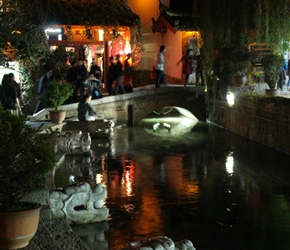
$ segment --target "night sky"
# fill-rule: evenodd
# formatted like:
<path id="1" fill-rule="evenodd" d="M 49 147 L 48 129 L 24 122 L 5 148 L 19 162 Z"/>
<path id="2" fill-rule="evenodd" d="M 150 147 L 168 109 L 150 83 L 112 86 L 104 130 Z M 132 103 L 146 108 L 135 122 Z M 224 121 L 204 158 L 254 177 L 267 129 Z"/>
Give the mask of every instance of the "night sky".
<path id="1" fill-rule="evenodd" d="M 192 10 L 193 0 L 170 0 L 170 8 L 177 11 L 184 12 L 190 12 L 191 14 Z"/>

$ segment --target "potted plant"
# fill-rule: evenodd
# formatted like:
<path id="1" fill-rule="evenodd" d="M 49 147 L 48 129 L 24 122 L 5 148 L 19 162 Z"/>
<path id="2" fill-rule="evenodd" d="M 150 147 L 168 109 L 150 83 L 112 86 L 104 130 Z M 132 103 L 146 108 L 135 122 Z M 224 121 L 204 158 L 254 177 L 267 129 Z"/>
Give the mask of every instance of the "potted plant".
<path id="1" fill-rule="evenodd" d="M 248 50 L 246 46 L 233 44 L 235 45 L 230 46 L 223 49 L 222 52 L 222 57 L 224 57 L 224 67 L 228 67 L 229 71 L 231 75 L 231 79 L 234 86 L 240 87 L 244 86 L 247 80 L 248 62 L 250 55 Z"/>
<path id="2" fill-rule="evenodd" d="M 54 168 L 55 160 L 55 154 L 53 148 L 48 142 L 51 133 L 43 134 L 38 133 L 39 129 L 35 129 L 26 124 L 24 116 L 16 116 L 5 110 L 0 106 L 0 138 L 1 142 L 0 151 L 0 224 L 0 249 L 15 249 L 26 246 L 35 233 L 37 229 L 39 218 L 39 213 L 41 206 L 37 204 L 20 202 L 23 196 L 33 191 L 40 190 L 44 188 L 46 181 L 46 173 Z"/>
<path id="3" fill-rule="evenodd" d="M 275 92 L 276 86 L 279 79 L 280 70 L 278 69 L 281 67 L 283 67 L 284 63 L 284 57 L 280 55 L 271 54 L 267 55 L 261 59 L 262 65 L 264 69 L 265 81 L 268 85 L 270 89 L 270 91 L 267 91 L 266 89 L 266 93 L 269 94 L 269 92 Z"/>
<path id="4" fill-rule="evenodd" d="M 53 123 L 62 123 L 65 118 L 65 116 L 66 112 L 63 110 L 59 110 L 59 108 L 73 93 L 73 87 L 69 82 L 60 80 L 53 79 L 49 84 L 48 91 L 45 97 L 45 101 L 46 103 L 49 107 L 53 107 L 53 110 L 50 110 L 50 117 Z"/>

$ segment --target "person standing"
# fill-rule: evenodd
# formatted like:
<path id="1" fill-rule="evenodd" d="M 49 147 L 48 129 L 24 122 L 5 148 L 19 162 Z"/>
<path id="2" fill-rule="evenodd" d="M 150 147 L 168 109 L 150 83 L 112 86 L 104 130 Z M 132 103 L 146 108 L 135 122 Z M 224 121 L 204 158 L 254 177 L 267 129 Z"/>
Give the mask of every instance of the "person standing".
<path id="1" fill-rule="evenodd" d="M 196 85 L 200 84 L 199 83 L 199 78 L 201 81 L 201 86 L 204 86 L 204 80 L 203 63 L 202 55 L 201 52 L 202 54 L 202 49 L 200 49 L 200 53 L 199 55 L 195 55 L 194 58 L 197 62 L 196 73 Z"/>
<path id="2" fill-rule="evenodd" d="M 84 61 L 80 58 L 78 58 L 75 68 L 76 82 L 75 84 L 73 97 L 75 102 L 79 101 L 78 100 L 78 92 L 80 89 L 80 98 L 81 96 L 81 99 L 84 94 L 84 82 L 88 76 L 88 71 L 85 65 L 84 66 Z"/>
<path id="3" fill-rule="evenodd" d="M 287 90 L 290 91 L 290 59 L 288 60 L 287 71 L 288 79 L 287 86 Z"/>
<path id="4" fill-rule="evenodd" d="M 117 75 L 117 70 L 116 63 L 113 56 L 111 56 L 110 59 L 110 64 L 108 68 L 107 79 L 107 90 L 109 95 L 113 95 L 113 84 L 116 79 Z"/>
<path id="5" fill-rule="evenodd" d="M 181 59 L 177 62 L 177 65 L 179 65 L 181 61 L 183 63 L 182 66 L 182 72 L 185 76 L 185 79 L 184 86 L 186 86 L 188 82 L 189 76 L 189 75 L 193 73 L 193 53 L 192 49 L 188 49 L 185 55 L 183 55 Z"/>
<path id="6" fill-rule="evenodd" d="M 282 92 L 283 91 L 283 87 L 285 83 L 286 77 L 286 72 L 284 68 L 285 67 L 280 67 L 279 70 L 279 75 L 278 86 L 278 90 L 279 88 Z"/>
<path id="7" fill-rule="evenodd" d="M 44 104 L 43 103 L 44 99 L 46 96 L 48 91 L 49 85 L 51 78 L 51 77 L 53 73 L 53 69 L 49 69 L 47 72 L 42 75 L 40 79 L 37 93 L 39 100 L 34 111 L 34 114 L 38 112 L 44 108 Z"/>
<path id="8" fill-rule="evenodd" d="M 126 92 L 126 93 L 133 92 L 133 85 L 132 81 L 133 77 L 133 68 L 130 64 L 129 61 L 131 57 L 131 54 L 127 54 L 126 58 L 124 62 L 124 78 L 123 85 Z"/>
<path id="9" fill-rule="evenodd" d="M 117 95 L 119 91 L 120 88 L 124 95 L 125 93 L 126 95 L 126 92 L 123 87 L 122 85 L 123 75 L 123 66 L 120 60 L 120 55 L 116 55 L 116 82 L 115 95 Z"/>
<path id="10" fill-rule="evenodd" d="M 101 80 L 101 68 L 97 65 L 95 57 L 94 59 L 93 57 L 90 69 L 89 75 L 93 74 L 94 75 L 96 79 Z"/>
<path id="11" fill-rule="evenodd" d="M 164 52 L 166 51 L 166 47 L 163 45 L 161 45 L 159 51 L 159 53 L 157 57 L 157 63 L 155 68 L 156 70 L 157 75 L 156 78 L 156 82 L 155 84 L 156 88 L 159 88 L 161 83 L 166 83 L 165 80 L 164 68 L 164 64 L 167 63 L 167 60 L 164 60 Z"/>
<path id="12" fill-rule="evenodd" d="M 14 85 L 14 81 L 12 77 L 13 74 L 12 73 L 10 74 L 6 74 L 3 76 L 1 88 L 0 93 L 1 91 L 1 102 L 3 106 L 4 109 L 9 110 L 14 114 L 22 114 L 21 105 L 20 107 L 20 102 L 17 96 L 17 91 Z M 18 113 L 17 111 L 18 109 Z"/>

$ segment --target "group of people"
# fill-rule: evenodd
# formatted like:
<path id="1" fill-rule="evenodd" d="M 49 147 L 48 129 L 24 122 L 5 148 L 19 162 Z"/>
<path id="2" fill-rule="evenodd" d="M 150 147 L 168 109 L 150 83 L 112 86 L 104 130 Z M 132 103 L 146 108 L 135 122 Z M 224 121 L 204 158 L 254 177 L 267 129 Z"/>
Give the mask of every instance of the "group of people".
<path id="1" fill-rule="evenodd" d="M 81 100 L 85 93 L 85 91 L 92 96 L 92 99 L 94 99 L 102 97 L 101 84 L 101 68 L 97 64 L 95 58 L 93 58 L 90 70 L 87 69 L 82 58 L 78 58 L 76 62 L 71 62 L 71 66 L 67 72 L 66 80 L 72 84 L 74 88 L 73 96 L 69 102 L 77 102 Z"/>
<path id="2" fill-rule="evenodd" d="M 10 74 L 6 74 L 3 76 L 0 88 L 0 96 L 2 107 L 7 110 L 8 110 L 12 111 L 10 112 L 17 115 L 22 114 L 22 111 L 20 103 L 21 97 L 21 89 L 19 84 L 15 80 L 14 74 L 12 73 L 8 73 Z"/>
<path id="3" fill-rule="evenodd" d="M 204 84 L 203 63 L 203 61 L 201 55 L 196 53 L 194 55 L 192 49 L 188 49 L 185 55 L 183 55 L 181 59 L 177 62 L 177 67 L 182 61 L 182 72 L 185 76 L 185 79 L 184 86 L 187 86 L 189 80 L 189 76 L 195 72 L 196 74 L 196 81 L 197 85 L 201 80 L 201 86 L 205 85 Z M 166 84 L 164 70 L 164 65 L 169 62 L 168 61 L 164 59 L 164 52 L 166 51 L 166 47 L 163 45 L 161 45 L 157 56 L 157 60 L 156 65 L 154 68 L 156 75 L 155 87 L 159 89 L 161 83 Z M 195 70 L 194 66 L 194 62 L 195 60 L 197 65 Z"/>
<path id="4" fill-rule="evenodd" d="M 185 55 L 183 55 L 181 59 L 177 62 L 177 64 L 178 66 L 180 62 L 183 62 L 182 68 L 182 72 L 185 76 L 185 79 L 184 86 L 188 86 L 187 85 L 189 79 L 189 75 L 194 73 L 194 61 L 196 61 L 196 72 L 195 70 L 196 76 L 196 84 L 199 84 L 199 81 L 201 86 L 204 86 L 204 80 L 203 67 L 203 63 L 202 59 L 201 54 L 196 54 L 198 53 L 193 54 L 193 50 L 192 49 L 188 49 Z"/>
<path id="5" fill-rule="evenodd" d="M 126 93 L 133 92 L 133 86 L 132 82 L 133 74 L 133 69 L 129 62 L 130 58 L 131 58 L 131 54 L 127 54 L 124 63 L 124 68 L 120 60 L 120 55 L 112 56 L 110 58 L 110 64 L 108 68 L 107 83 L 107 88 L 109 95 L 116 95 L 119 93 L 119 89 L 124 95 Z M 114 86 L 114 81 L 115 83 L 115 89 Z"/>

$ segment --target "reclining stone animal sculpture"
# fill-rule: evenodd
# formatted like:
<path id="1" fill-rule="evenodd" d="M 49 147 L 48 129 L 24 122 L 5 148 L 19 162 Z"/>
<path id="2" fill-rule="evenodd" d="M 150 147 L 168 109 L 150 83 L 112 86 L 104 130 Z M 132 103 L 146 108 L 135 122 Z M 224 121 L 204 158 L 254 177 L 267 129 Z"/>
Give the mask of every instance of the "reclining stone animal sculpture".
<path id="1" fill-rule="evenodd" d="M 49 205 L 52 211 L 52 215 L 56 218 L 61 218 L 68 219 L 70 222 L 79 224 L 86 223 L 98 222 L 106 220 L 108 218 L 109 212 L 108 208 L 104 207 L 104 200 L 107 195 L 106 187 L 101 184 L 97 184 L 92 187 L 87 183 L 79 183 L 77 184 L 73 184 L 65 187 L 61 190 L 56 190 L 50 191 L 49 196 Z"/>
<path id="2" fill-rule="evenodd" d="M 68 154 L 79 154 L 90 153 L 91 151 L 91 138 L 89 133 L 82 133 L 82 131 L 78 130 L 72 130 L 68 131 L 63 131 L 58 135 L 56 140 L 57 146 L 57 150 L 59 150 Z"/>
<path id="3" fill-rule="evenodd" d="M 141 241 L 128 243 L 126 247 L 121 250 L 172 250 L 196 250 L 191 241 L 189 240 L 183 240 L 176 243 L 173 242 L 173 240 L 165 236 L 159 236 L 151 238 L 142 240 Z"/>

